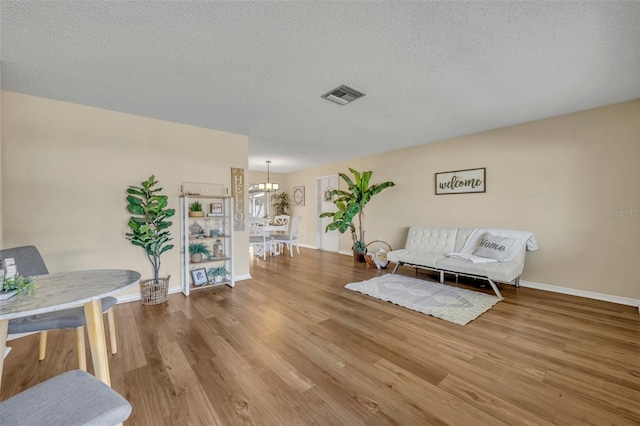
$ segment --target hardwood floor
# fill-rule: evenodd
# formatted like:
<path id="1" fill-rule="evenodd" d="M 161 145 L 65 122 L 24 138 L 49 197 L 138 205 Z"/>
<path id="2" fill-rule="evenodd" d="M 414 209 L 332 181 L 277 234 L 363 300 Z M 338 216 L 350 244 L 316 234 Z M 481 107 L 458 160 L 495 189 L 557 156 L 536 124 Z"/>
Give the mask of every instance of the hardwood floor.
<path id="1" fill-rule="evenodd" d="M 194 292 L 189 298 L 174 293 L 166 304 L 143 307 L 138 301 L 115 306 L 120 351 L 109 359 L 113 387 L 134 405 L 127 425 L 444 425 L 549 425 L 640 425 L 640 316 L 637 308 L 500 284 L 505 300 L 463 327 L 344 289 L 344 284 L 391 272 L 367 268 L 346 256 L 303 249 L 301 256 L 251 260 L 252 280 L 238 282 L 235 288 L 221 287 Z M 6 398 L 45 379 L 77 367 L 73 332 L 50 332 L 48 359 L 38 362 L 38 336 L 30 336 L 10 342 L 13 350 L 6 359 L 1 398 Z M 412 268 L 402 268 L 403 275 L 415 276 Z M 476 291 L 493 292 L 469 281 Z M 420 278 L 436 280 L 422 271 Z"/>

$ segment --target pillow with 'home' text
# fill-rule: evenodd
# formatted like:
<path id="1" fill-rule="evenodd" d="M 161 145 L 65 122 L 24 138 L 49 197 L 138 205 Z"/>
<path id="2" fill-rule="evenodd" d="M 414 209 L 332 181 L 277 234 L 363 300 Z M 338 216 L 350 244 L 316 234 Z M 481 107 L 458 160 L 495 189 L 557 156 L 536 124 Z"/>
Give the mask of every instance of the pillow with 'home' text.
<path id="1" fill-rule="evenodd" d="M 504 260 L 509 253 L 511 248 L 516 241 L 515 238 L 500 237 L 489 233 L 486 233 L 482 238 L 480 244 L 472 254 L 476 256 L 490 258 L 494 259 L 500 262 L 504 261 Z"/>

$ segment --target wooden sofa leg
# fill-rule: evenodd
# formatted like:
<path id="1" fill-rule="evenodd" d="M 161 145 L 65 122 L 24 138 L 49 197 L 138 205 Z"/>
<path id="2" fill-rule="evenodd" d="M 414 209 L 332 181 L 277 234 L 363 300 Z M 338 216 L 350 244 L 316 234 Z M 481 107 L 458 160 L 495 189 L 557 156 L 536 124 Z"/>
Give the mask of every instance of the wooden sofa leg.
<path id="1" fill-rule="evenodd" d="M 439 282 L 442 284 L 444 284 L 445 280 L 444 275 L 444 271 L 439 271 Z"/>
<path id="2" fill-rule="evenodd" d="M 489 279 L 488 280 L 496 295 L 500 300 L 503 300 L 503 297 L 496 284 L 496 283 L 493 282 L 493 280 Z"/>

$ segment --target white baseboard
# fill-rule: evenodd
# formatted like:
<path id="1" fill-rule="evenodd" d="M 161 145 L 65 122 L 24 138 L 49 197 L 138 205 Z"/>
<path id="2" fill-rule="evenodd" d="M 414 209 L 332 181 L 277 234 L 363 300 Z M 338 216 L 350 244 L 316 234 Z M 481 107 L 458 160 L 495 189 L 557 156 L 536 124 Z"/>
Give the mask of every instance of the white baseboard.
<path id="1" fill-rule="evenodd" d="M 609 302 L 630 306 L 638 307 L 640 314 L 640 299 L 636 299 L 612 295 L 565 287 L 523 280 L 520 280 L 520 286 L 558 293 L 571 295 Z M 123 303 L 140 300 L 141 296 L 138 294 L 134 294 L 118 298 L 118 303 Z M 250 274 L 236 276 L 236 281 L 250 280 L 252 278 Z M 353 251 L 339 251 L 339 254 L 344 255 L 353 256 Z M 180 288 L 169 288 L 169 294 L 181 292 Z M 300 246 L 312 249 L 317 249 L 313 245 L 302 245 Z"/>
<path id="2" fill-rule="evenodd" d="M 520 286 L 524 287 L 531 288 L 563 294 L 571 295 L 609 302 L 624 305 L 637 307 L 640 314 L 640 299 L 636 299 L 612 295 L 605 294 L 583 290 L 535 282 L 523 280 L 520 280 Z M 348 254 L 345 252 L 341 252 L 341 254 Z"/>
<path id="3" fill-rule="evenodd" d="M 299 244 L 301 248 L 302 247 L 310 249 L 315 249 L 313 250 L 317 249 L 317 247 L 313 245 L 303 244 Z"/>
<path id="4" fill-rule="evenodd" d="M 124 296 L 117 297 L 117 303 L 126 303 L 141 300 L 141 296 L 138 292 L 137 294 L 132 294 Z M 251 279 L 250 273 L 236 276 L 235 281 L 240 281 L 247 280 Z M 172 294 L 179 293 L 182 291 L 180 287 L 170 287 L 167 294 Z"/>
<path id="5" fill-rule="evenodd" d="M 558 293 L 571 295 L 609 302 L 625 305 L 638 307 L 640 310 L 640 299 L 636 299 L 605 294 L 583 290 L 564 287 L 528 281 L 520 280 L 520 286 Z"/>

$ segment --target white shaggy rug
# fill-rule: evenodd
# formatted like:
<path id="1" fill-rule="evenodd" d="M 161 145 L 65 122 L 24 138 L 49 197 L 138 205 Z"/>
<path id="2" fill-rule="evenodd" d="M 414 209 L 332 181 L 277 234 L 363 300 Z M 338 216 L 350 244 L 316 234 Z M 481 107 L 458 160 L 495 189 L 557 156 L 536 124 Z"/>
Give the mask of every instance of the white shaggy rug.
<path id="1" fill-rule="evenodd" d="M 497 297 L 484 293 L 399 275 L 387 274 L 364 281 L 346 284 L 345 288 L 355 291 L 423 313 L 464 326 L 488 310 L 499 301 Z"/>

